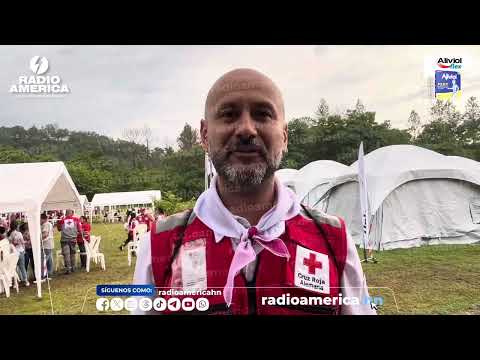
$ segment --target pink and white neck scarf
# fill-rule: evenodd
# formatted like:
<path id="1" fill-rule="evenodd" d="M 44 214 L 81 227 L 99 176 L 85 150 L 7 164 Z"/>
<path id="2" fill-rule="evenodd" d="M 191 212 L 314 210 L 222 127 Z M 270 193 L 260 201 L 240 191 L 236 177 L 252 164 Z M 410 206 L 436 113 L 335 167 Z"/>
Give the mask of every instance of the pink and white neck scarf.
<path id="1" fill-rule="evenodd" d="M 285 222 L 299 214 L 300 210 L 300 204 L 295 193 L 285 186 L 275 177 L 275 183 L 277 194 L 276 205 L 263 215 L 257 225 L 247 228 L 238 222 L 230 211 L 225 207 L 218 194 L 216 188 L 217 176 L 215 176 L 208 190 L 203 193 L 197 201 L 194 210 L 197 217 L 214 232 L 216 243 L 220 242 L 225 236 L 234 239 L 240 239 L 232 260 L 224 289 L 224 296 L 227 306 L 231 305 L 235 276 L 245 267 L 257 258 L 253 244 L 269 251 L 275 255 L 289 259 L 290 255 L 284 242 L 279 237 L 285 232 Z"/>

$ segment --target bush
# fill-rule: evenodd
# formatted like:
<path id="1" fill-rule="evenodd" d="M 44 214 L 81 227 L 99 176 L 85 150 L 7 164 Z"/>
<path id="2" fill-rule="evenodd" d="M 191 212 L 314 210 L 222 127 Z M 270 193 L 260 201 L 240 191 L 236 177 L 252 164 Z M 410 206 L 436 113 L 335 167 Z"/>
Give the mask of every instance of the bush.
<path id="1" fill-rule="evenodd" d="M 171 192 L 166 192 L 162 194 L 162 200 L 158 200 L 154 202 L 155 210 L 157 211 L 161 208 L 167 216 L 183 211 L 187 209 L 191 209 L 195 206 L 196 199 L 194 198 L 188 201 L 184 201 Z"/>

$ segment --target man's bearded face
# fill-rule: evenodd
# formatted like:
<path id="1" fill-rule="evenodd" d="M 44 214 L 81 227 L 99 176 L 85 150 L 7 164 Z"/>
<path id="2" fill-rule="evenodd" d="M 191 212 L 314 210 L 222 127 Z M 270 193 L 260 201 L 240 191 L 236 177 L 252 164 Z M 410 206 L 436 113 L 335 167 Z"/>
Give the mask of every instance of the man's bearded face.
<path id="1" fill-rule="evenodd" d="M 214 149 L 210 146 L 209 153 L 215 168 L 220 176 L 224 178 L 228 184 L 244 188 L 261 184 L 267 178 L 273 175 L 275 171 L 279 168 L 283 153 L 282 151 L 276 153 L 269 152 L 266 147 L 259 138 L 239 138 L 241 139 L 232 138 L 228 145 L 224 148 Z"/>
<path id="2" fill-rule="evenodd" d="M 284 115 L 283 103 L 280 92 L 269 79 L 256 72 L 234 71 L 216 83 L 210 92 L 206 107 L 206 121 L 202 123 L 202 140 L 208 149 L 209 155 L 218 174 L 228 184 L 245 189 L 259 185 L 272 176 L 279 167 L 287 142 L 287 131 Z"/>

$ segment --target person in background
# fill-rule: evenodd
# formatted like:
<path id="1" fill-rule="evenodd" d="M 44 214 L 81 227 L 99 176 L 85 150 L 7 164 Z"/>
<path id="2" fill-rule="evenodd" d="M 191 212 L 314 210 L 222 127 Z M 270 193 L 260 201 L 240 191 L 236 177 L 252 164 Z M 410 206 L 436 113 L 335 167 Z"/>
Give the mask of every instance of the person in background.
<path id="1" fill-rule="evenodd" d="M 1 217 L 0 220 L 0 227 L 2 227 L 6 229 L 8 228 L 8 223 L 6 218 L 5 217 Z"/>
<path id="2" fill-rule="evenodd" d="M 40 221 L 41 225 L 42 241 L 42 253 L 41 251 L 42 259 L 41 261 L 42 265 L 42 280 L 46 279 L 50 280 L 53 273 L 53 261 L 52 252 L 54 248 L 53 226 L 51 222 L 48 221 L 48 216 L 42 213 Z M 46 268 L 46 273 L 43 267 L 45 266 Z"/>
<path id="3" fill-rule="evenodd" d="M 9 218 L 9 226 L 8 228 L 10 229 L 12 225 L 12 224 L 16 224 L 16 213 L 12 213 Z"/>
<path id="4" fill-rule="evenodd" d="M 159 220 L 164 219 L 166 217 L 165 212 L 163 209 L 163 208 L 160 207 L 156 209 L 155 218 L 155 222 Z"/>
<path id="5" fill-rule="evenodd" d="M 78 218 L 73 216 L 74 214 L 73 210 L 70 209 L 66 211 L 66 216 L 57 222 L 57 228 L 61 233 L 61 240 L 60 240 L 65 267 L 65 274 L 67 275 L 74 272 L 76 248 L 76 244 L 78 233 L 81 233 L 82 230 L 80 222 Z"/>
<path id="6" fill-rule="evenodd" d="M 88 221 L 88 218 L 85 216 L 81 216 L 80 221 L 81 221 L 83 236 L 84 240 L 85 240 L 88 242 L 90 242 L 91 225 Z"/>
<path id="7" fill-rule="evenodd" d="M 81 266 L 82 268 L 86 268 L 86 263 L 87 259 L 86 256 L 85 241 L 91 242 L 90 241 L 90 235 L 91 227 L 86 217 L 81 215 L 80 220 L 82 231 L 78 233 L 77 237 L 77 241 L 80 251 Z"/>
<path id="8" fill-rule="evenodd" d="M 125 240 L 123 244 L 119 246 L 120 251 L 123 251 L 123 249 L 129 242 L 133 241 L 134 237 L 134 232 L 136 227 L 139 224 L 135 213 L 133 212 L 132 211 L 129 222 L 127 223 L 126 230 L 128 233 L 127 239 Z"/>
<path id="9" fill-rule="evenodd" d="M 0 226 L 0 245 L 1 245 L 6 242 L 7 243 L 8 243 L 8 239 L 6 239 L 6 227 L 2 226 Z"/>
<path id="10" fill-rule="evenodd" d="M 26 270 L 25 265 L 25 250 L 23 237 L 21 233 L 17 229 L 16 223 L 13 222 L 7 235 L 11 244 L 14 246 L 19 256 L 17 266 L 17 270 L 21 283 L 22 281 L 26 287 L 30 286 L 28 279 Z"/>
<path id="11" fill-rule="evenodd" d="M 145 208 L 141 208 L 140 210 L 140 214 L 137 216 L 137 220 L 139 224 L 143 224 L 147 225 L 147 232 L 150 231 L 150 223 L 156 220 L 154 218 Z"/>
<path id="12" fill-rule="evenodd" d="M 18 228 L 22 235 L 24 243 L 25 253 L 25 269 L 28 277 L 29 269 L 29 265 L 31 265 L 32 270 L 32 274 L 35 274 L 34 260 L 33 256 L 33 252 L 31 242 L 30 235 L 28 227 L 28 223 L 22 223 Z"/>
<path id="13" fill-rule="evenodd" d="M 133 214 L 134 215 L 136 216 L 137 213 L 134 208 L 132 208 L 128 210 L 126 216 L 126 223 L 129 224 Z"/>

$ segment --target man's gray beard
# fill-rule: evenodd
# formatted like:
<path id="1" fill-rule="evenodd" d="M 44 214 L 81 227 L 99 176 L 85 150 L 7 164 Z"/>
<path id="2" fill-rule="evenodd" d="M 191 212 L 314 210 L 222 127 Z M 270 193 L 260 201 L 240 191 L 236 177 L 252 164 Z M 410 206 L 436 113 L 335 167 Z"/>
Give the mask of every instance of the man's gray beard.
<path id="1" fill-rule="evenodd" d="M 256 187 L 264 182 L 265 180 L 270 178 L 280 166 L 281 161 L 284 153 L 283 150 L 272 159 L 267 159 L 266 162 L 260 162 L 249 165 L 240 165 L 234 166 L 232 165 L 216 154 L 211 154 L 211 159 L 216 170 L 219 176 L 223 178 L 227 185 L 232 187 L 239 188 L 239 190 L 246 190 L 249 188 Z"/>

